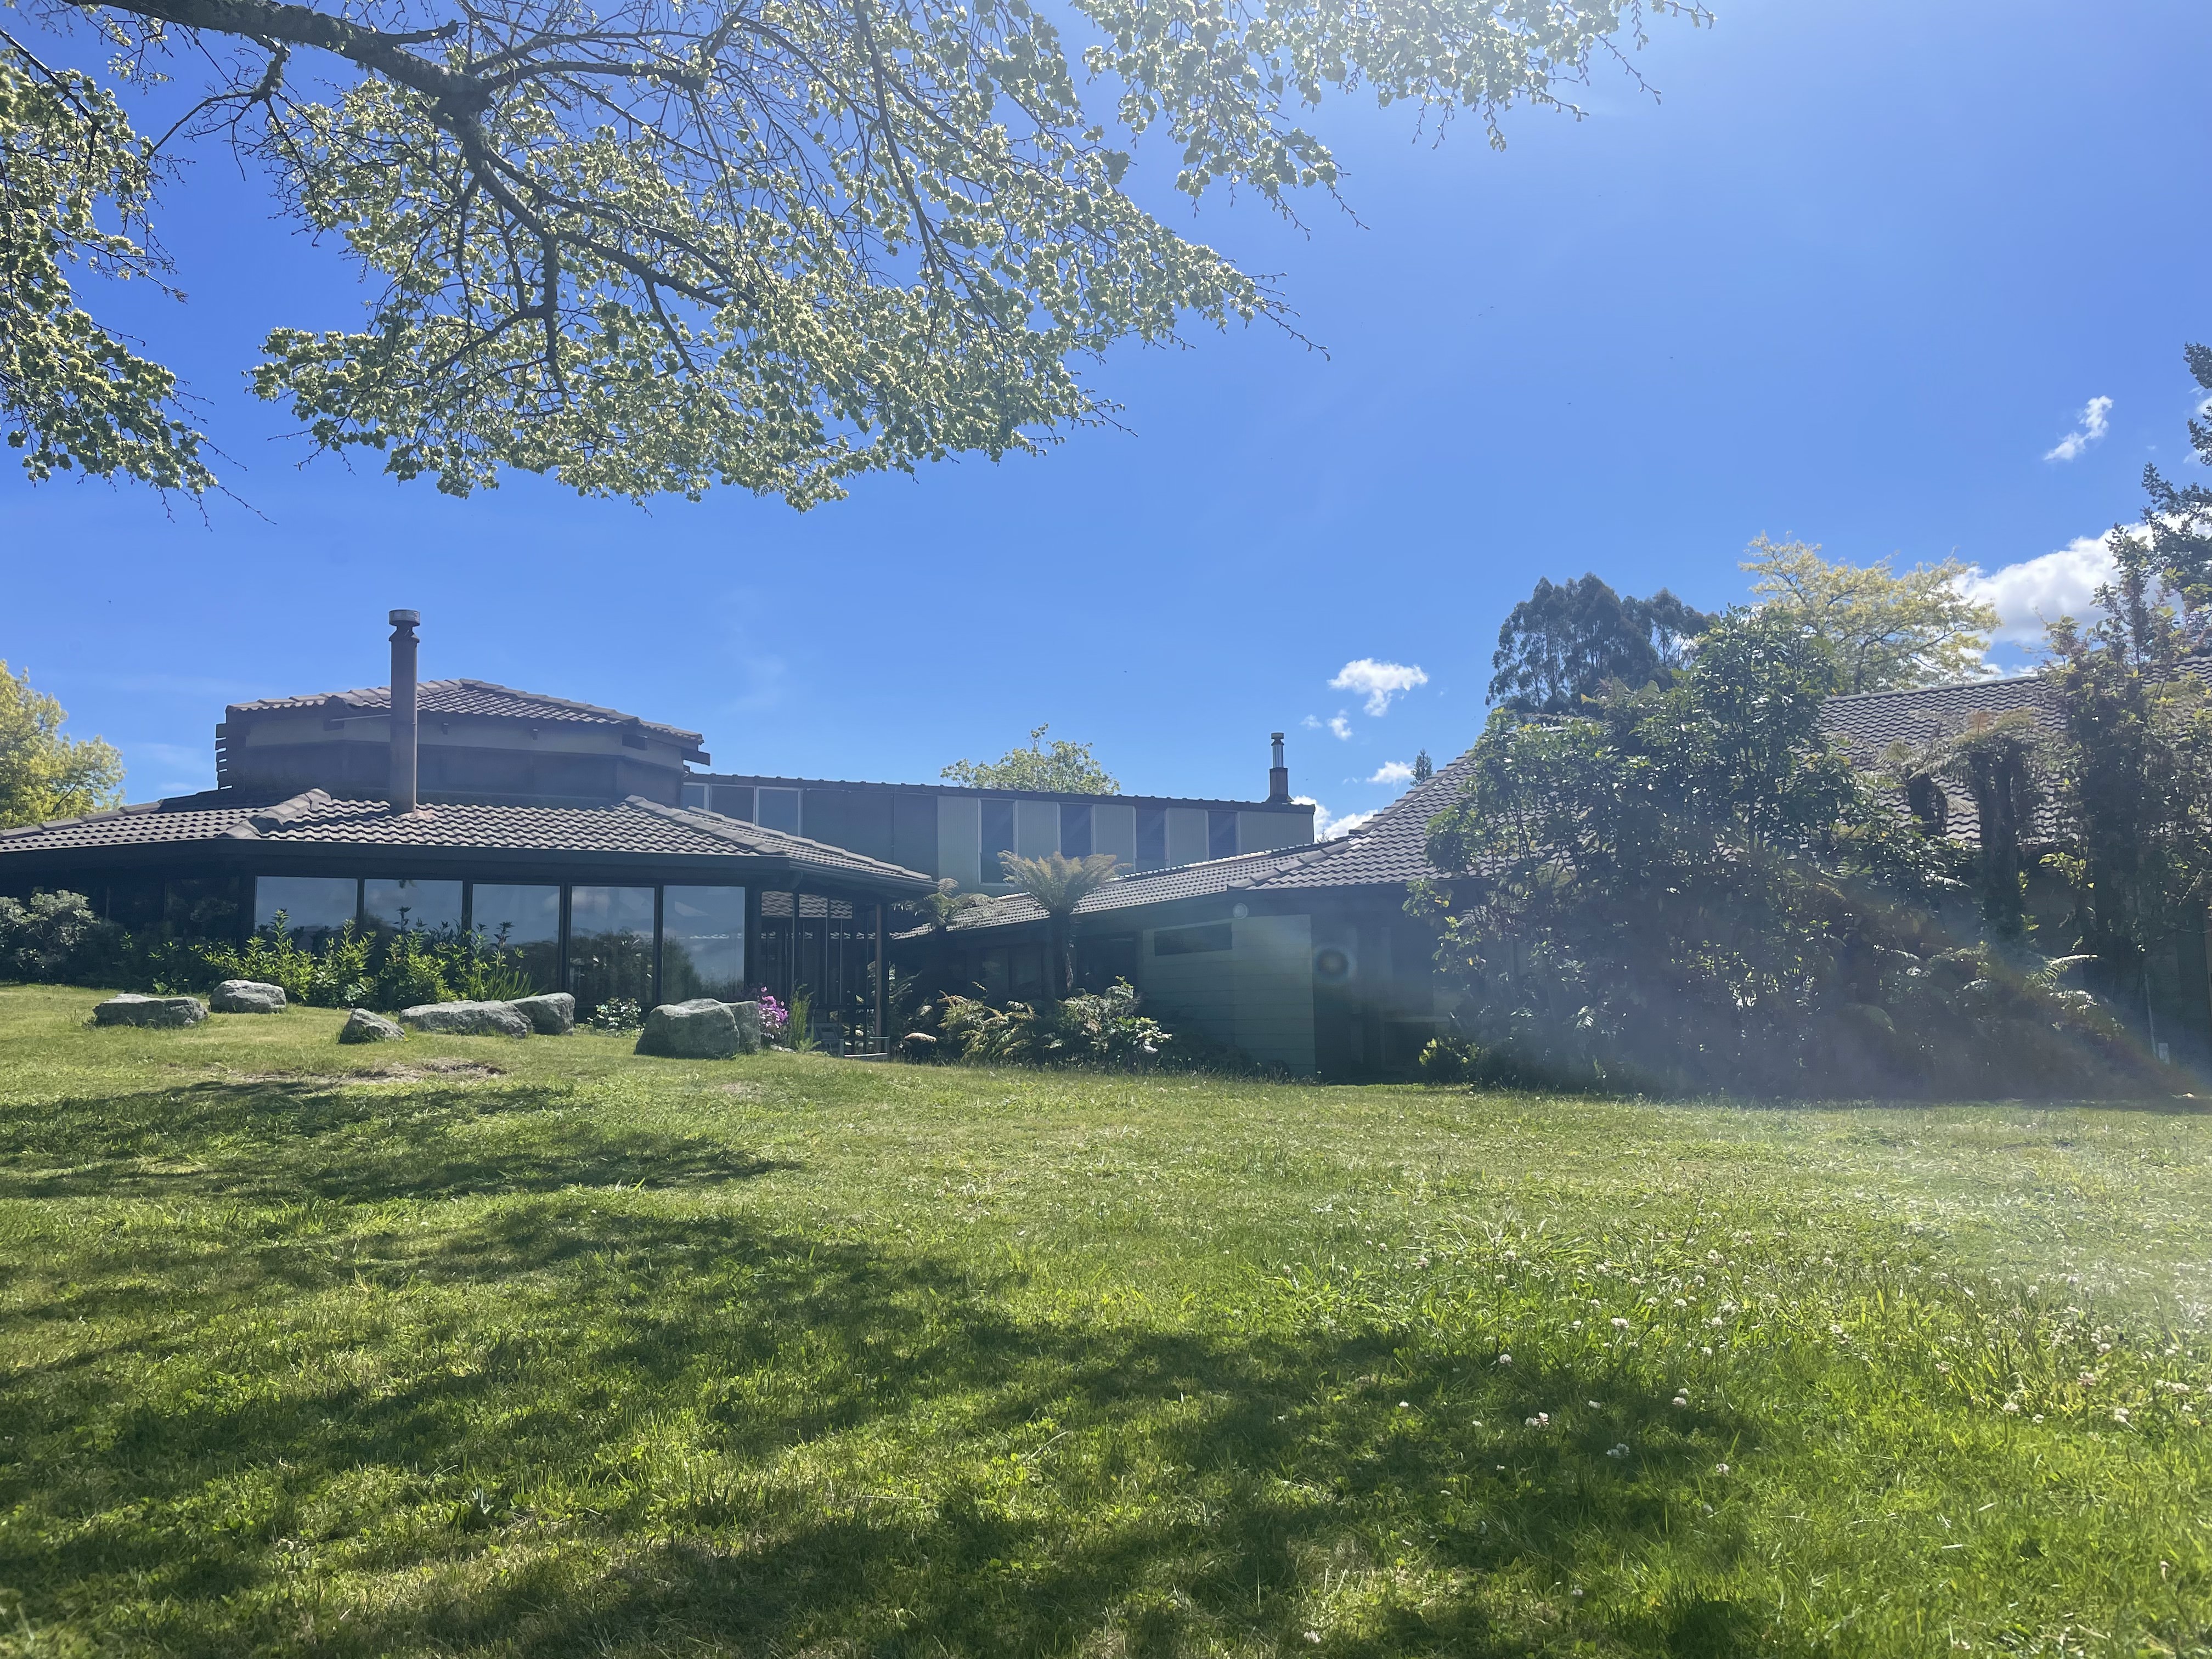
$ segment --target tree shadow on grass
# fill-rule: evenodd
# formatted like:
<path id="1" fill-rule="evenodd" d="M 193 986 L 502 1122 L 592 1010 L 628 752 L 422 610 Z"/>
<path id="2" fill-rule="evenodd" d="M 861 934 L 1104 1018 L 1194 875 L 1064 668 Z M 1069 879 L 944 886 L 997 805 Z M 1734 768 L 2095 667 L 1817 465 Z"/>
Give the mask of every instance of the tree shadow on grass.
<path id="1" fill-rule="evenodd" d="M 34 1122 L 4 1125 L 0 1139 L 0 1198 L 214 1198 L 236 1201 L 329 1200 L 357 1203 L 556 1190 L 569 1186 L 667 1187 L 738 1182 L 785 1167 L 708 1138 L 604 1126 L 560 1087 L 422 1082 L 403 1088 L 344 1088 L 353 1079 L 285 1079 L 240 1083 L 210 1081 L 166 1091 L 56 1103 Z"/>
<path id="2" fill-rule="evenodd" d="M 1613 1373 L 1511 1369 L 1437 1329 L 1235 1335 L 1018 1314 L 1012 1279 L 926 1252 L 781 1234 L 738 1216 L 693 1217 L 568 1194 L 514 1201 L 378 1260 L 271 1275 L 251 1337 L 222 1319 L 171 1343 L 156 1376 L 0 1374 L 0 1418 L 19 1426 L 0 1478 L 0 1574 L 33 1623 L 180 1655 L 272 1650 L 322 1654 L 1006 1653 L 1273 1649 L 1334 1655 L 1751 1652 L 1754 1625 L 1726 1602 L 1611 1607 L 1571 1594 L 1684 1516 L 1698 1474 L 1747 1431 L 1723 1413 L 1674 1409 Z"/>

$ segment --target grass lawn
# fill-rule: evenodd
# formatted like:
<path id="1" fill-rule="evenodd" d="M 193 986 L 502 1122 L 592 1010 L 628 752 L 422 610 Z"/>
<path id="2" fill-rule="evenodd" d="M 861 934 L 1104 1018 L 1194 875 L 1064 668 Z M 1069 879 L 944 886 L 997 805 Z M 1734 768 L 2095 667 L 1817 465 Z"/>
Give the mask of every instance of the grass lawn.
<path id="1" fill-rule="evenodd" d="M 893 1066 L 778 1054 L 720 1063 L 639 1060 L 617 1039 L 434 1039 L 341 1049 L 334 1012 L 223 1018 L 182 1033 L 88 1028 L 92 992 L 0 988 L 0 1653 L 176 1655 L 1795 1654 L 2202 1655 L 2212 1651 L 2212 1118 L 2188 1100 L 2071 1110 L 2002 1105 L 1791 1110 Z"/>

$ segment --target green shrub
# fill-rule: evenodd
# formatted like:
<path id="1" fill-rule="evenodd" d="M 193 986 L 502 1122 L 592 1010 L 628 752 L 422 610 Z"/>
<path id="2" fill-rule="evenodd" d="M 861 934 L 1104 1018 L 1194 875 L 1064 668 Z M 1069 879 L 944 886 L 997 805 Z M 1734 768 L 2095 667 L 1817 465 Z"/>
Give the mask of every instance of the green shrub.
<path id="1" fill-rule="evenodd" d="M 1012 1001 L 1002 1011 L 976 1000 L 947 994 L 935 1015 L 943 1046 L 953 1055 L 987 1062 L 1046 1066 L 1077 1065 L 1131 1071 L 1151 1068 L 1176 1040 L 1161 1022 L 1138 1012 L 1139 994 L 1124 980 L 1103 993 L 1075 994 L 1056 1004 L 1039 1006 Z"/>
<path id="2" fill-rule="evenodd" d="M 0 897 L 0 976 L 40 982 L 87 984 L 172 994 L 199 994 L 226 979 L 246 979 L 280 986 L 294 1003 L 325 1007 L 365 1006 L 385 1011 L 447 1000 L 501 1000 L 530 994 L 538 988 L 520 965 L 520 952 L 452 929 L 366 932 L 349 923 L 310 950 L 291 937 L 283 912 L 243 941 L 137 938 L 97 916 L 83 895 L 58 891 L 36 893 L 28 902 Z"/>
<path id="3" fill-rule="evenodd" d="M 106 964 L 120 962 L 126 943 L 122 930 L 100 919 L 84 896 L 65 890 L 34 893 L 27 902 L 0 896 L 0 976 L 32 981 L 79 982 Z"/>

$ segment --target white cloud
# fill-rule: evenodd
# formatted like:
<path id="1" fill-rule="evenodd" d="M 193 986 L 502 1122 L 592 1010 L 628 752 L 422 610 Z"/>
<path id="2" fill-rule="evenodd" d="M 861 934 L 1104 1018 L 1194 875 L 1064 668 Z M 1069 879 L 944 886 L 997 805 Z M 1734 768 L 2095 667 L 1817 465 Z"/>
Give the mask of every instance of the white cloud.
<path id="1" fill-rule="evenodd" d="M 1347 716 L 1342 710 L 1327 721 L 1327 728 L 1340 740 L 1349 740 L 1353 733 Z"/>
<path id="2" fill-rule="evenodd" d="M 2077 538 L 2064 548 L 1985 573 L 1975 566 L 1960 580 L 1960 587 L 1969 598 L 1991 605 L 2002 620 L 1994 636 L 1995 642 L 2016 645 L 2039 644 L 2046 623 L 2066 615 L 2085 619 L 2095 611 L 2094 591 L 2113 574 L 2109 532 L 2102 536 Z"/>
<path id="3" fill-rule="evenodd" d="M 1371 784 L 1395 784 L 1410 782 L 1414 775 L 1411 764 L 1390 760 L 1382 764 L 1366 781 Z"/>
<path id="4" fill-rule="evenodd" d="M 1376 811 L 1346 814 L 1341 817 L 1332 816 L 1328 810 L 1312 797 L 1295 797 L 1295 803 L 1315 806 L 1315 835 L 1316 841 L 1334 839 L 1349 834 L 1363 826 L 1377 815 Z"/>
<path id="5" fill-rule="evenodd" d="M 1368 659 L 1351 660 L 1328 684 L 1335 689 L 1365 694 L 1364 711 L 1370 716 L 1379 717 L 1387 712 L 1393 696 L 1427 684 L 1429 678 L 1421 667 Z"/>
<path id="6" fill-rule="evenodd" d="M 2105 436 L 2108 429 L 2108 417 L 2114 403 L 2112 397 L 2100 396 L 2092 398 L 2083 408 L 2077 429 L 2068 434 L 2043 457 L 2047 461 L 2070 461 L 2077 458 L 2090 446 Z"/>

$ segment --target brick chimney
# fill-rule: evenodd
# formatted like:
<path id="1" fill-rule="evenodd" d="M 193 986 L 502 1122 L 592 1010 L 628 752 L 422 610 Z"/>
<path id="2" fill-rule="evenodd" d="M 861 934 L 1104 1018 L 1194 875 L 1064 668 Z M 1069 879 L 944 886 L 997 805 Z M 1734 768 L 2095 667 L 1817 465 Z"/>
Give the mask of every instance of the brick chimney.
<path id="1" fill-rule="evenodd" d="M 1271 734 L 1272 755 L 1267 805 L 1286 805 L 1290 803 L 1289 775 L 1285 757 L 1285 734 L 1279 731 Z"/>
<path id="2" fill-rule="evenodd" d="M 418 806 L 417 640 L 414 631 L 420 621 L 418 611 L 395 608 L 387 617 L 394 630 L 391 635 L 389 801 L 396 813 L 413 812 Z"/>

